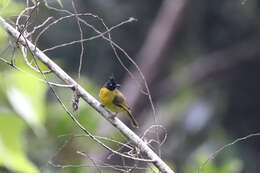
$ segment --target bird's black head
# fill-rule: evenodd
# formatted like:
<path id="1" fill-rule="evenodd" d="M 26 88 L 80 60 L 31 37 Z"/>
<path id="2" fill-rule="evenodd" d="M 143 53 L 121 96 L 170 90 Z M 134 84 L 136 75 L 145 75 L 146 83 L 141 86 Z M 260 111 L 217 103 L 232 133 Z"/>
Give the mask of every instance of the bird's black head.
<path id="1" fill-rule="evenodd" d="M 114 77 L 110 77 L 108 81 L 104 84 L 104 88 L 105 87 L 110 90 L 113 91 L 115 89 L 120 87 L 120 85 L 115 82 Z"/>

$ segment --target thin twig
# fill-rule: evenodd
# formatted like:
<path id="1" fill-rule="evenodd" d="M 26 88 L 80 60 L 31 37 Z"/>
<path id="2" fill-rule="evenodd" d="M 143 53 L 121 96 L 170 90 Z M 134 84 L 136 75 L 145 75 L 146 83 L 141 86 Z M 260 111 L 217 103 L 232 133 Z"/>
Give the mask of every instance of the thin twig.
<path id="1" fill-rule="evenodd" d="M 30 36 L 35 33 L 36 30 L 41 28 L 47 24 L 52 18 L 53 20 L 53 17 L 49 17 L 43 22 L 42 23 L 42 24 L 35 26 L 32 31 L 27 34 Z"/>
<path id="2" fill-rule="evenodd" d="M 117 141 L 110 138 L 99 136 L 94 136 L 98 139 L 100 139 L 116 143 L 117 144 L 121 145 L 128 148 L 129 149 L 133 149 L 130 145 Z M 58 137 L 70 136 L 77 137 L 87 137 L 85 136 L 89 137 L 89 135 L 83 134 L 67 134 L 63 135 L 59 135 Z"/>
<path id="3" fill-rule="evenodd" d="M 115 43 L 109 38 L 105 37 L 106 32 L 107 33 L 110 33 L 113 29 L 118 27 L 124 24 L 129 23 L 134 21 L 138 21 L 135 18 L 131 17 L 127 20 L 122 22 L 117 25 L 113 26 L 109 29 L 107 27 L 107 31 L 102 33 L 97 29 L 95 27 L 88 23 L 84 20 L 79 17 L 78 16 L 79 21 L 80 21 L 97 33 L 101 35 L 100 36 L 107 41 L 109 41 L 110 44 L 113 45 L 112 48 L 116 56 L 116 57 L 119 61 L 119 62 L 122 66 L 128 73 L 133 80 L 139 85 L 139 83 L 132 73 L 132 72 L 127 69 L 127 68 L 123 63 L 117 54 L 115 47 L 119 49 L 130 61 L 130 62 L 134 64 L 141 76 L 141 77 L 145 84 L 145 88 L 147 91 L 148 92 L 143 91 L 141 87 L 139 89 L 141 93 L 148 96 L 154 115 L 155 115 L 155 110 L 152 99 L 149 89 L 148 85 L 142 72 L 139 67 L 128 54 L 124 51 L 121 50 L 123 50 L 119 45 L 115 45 Z M 74 14 L 67 10 L 54 8 L 48 5 L 47 1 L 45 1 L 45 6 L 50 9 L 59 12 L 63 12 L 69 14 Z M 92 17 L 96 18 L 101 21 L 101 23 L 105 26 L 103 19 L 96 15 L 91 14 Z M 93 36 L 93 38 L 89 39 L 92 40 L 100 37 L 97 37 Z M 63 45 L 61 46 L 66 46 L 67 44 Z M 89 41 L 90 40 L 85 40 L 85 41 Z M 48 50 L 52 50 L 53 49 L 48 49 Z M 47 51 L 47 50 L 44 50 L 44 52 Z M 77 42 L 72 43 L 73 44 Z M 59 47 L 54 47 L 57 48 Z"/>
<path id="4" fill-rule="evenodd" d="M 77 151 L 76 153 L 81 155 L 82 156 L 86 157 L 87 158 L 92 162 L 94 166 L 97 170 L 99 173 L 102 173 L 103 172 L 98 166 L 94 160 L 87 154 L 84 152 Z"/>
<path id="5" fill-rule="evenodd" d="M 16 28 L 20 33 L 20 34 L 17 39 L 17 44 L 19 40 L 24 31 L 25 31 L 27 24 L 31 18 L 32 17 L 32 13 L 36 10 L 40 3 L 38 0 L 37 1 L 34 6 L 27 8 L 20 13 L 17 19 L 16 27 L 22 26 L 19 24 L 20 18 L 22 15 L 24 13 L 28 10 L 32 10 L 30 14 L 29 15 L 29 16 L 25 22 L 24 26 L 21 31 L 20 28 Z"/>
<path id="6" fill-rule="evenodd" d="M 198 173 L 200 173 L 203 168 L 204 167 L 205 167 L 208 162 L 215 159 L 215 158 L 220 152 L 229 147 L 239 142 L 241 142 L 248 139 L 252 137 L 260 136 L 260 133 L 253 133 L 251 134 L 250 134 L 246 136 L 239 138 L 238 138 L 232 142 L 225 145 L 220 148 L 210 155 L 208 159 L 200 165 L 199 170 L 198 168 Z"/>
<path id="7" fill-rule="evenodd" d="M 11 62 L 9 62 L 5 59 L 1 57 L 0 56 L 0 61 L 1 61 L 12 67 L 17 70 L 23 73 L 25 73 L 25 74 L 30 76 L 31 77 L 32 77 L 37 80 L 41 82 L 47 83 L 45 80 L 38 78 L 30 73 L 29 73 L 26 71 L 20 68 Z M 60 84 L 52 82 L 49 82 L 49 84 L 56 87 L 65 88 L 73 88 L 74 86 L 72 85 Z"/>
<path id="8" fill-rule="evenodd" d="M 29 21 L 32 15 L 32 13 L 36 10 L 40 3 L 41 2 L 37 2 L 34 6 L 26 8 L 18 15 L 16 22 L 16 29 L 20 31 L 20 36 L 19 34 L 18 40 L 21 36 L 22 35 L 28 39 L 35 31 L 37 29 L 43 26 L 49 19 L 49 18 L 42 24 L 37 27 L 34 28 L 32 32 L 28 33 L 26 29 Z M 41 72 L 38 70 L 28 61 L 27 56 L 27 49 L 22 45 L 20 45 L 22 52 L 22 54 L 27 65 L 33 70 L 39 73 Z M 19 24 L 22 16 L 27 16 L 27 18 L 24 24 Z M 28 14 L 31 9 L 31 13 L 28 16 L 23 14 L 27 12 L 28 12 Z M 50 73 L 52 71 L 43 71 L 44 74 Z M 17 40 L 16 44 L 18 44 L 18 42 Z"/>
<path id="9" fill-rule="evenodd" d="M 81 50 L 80 56 L 80 60 L 78 70 L 78 79 L 80 79 L 80 75 L 81 71 L 83 58 L 84 52 L 84 46 L 83 42 L 80 42 Z M 79 20 L 79 18 L 76 14 L 75 18 L 76 16 L 77 23 L 80 33 L 80 40 L 83 40 L 83 33 Z M 76 0 L 72 0 L 72 6 L 74 10 L 74 12 L 77 14 L 78 13 L 76 7 L 75 8 L 75 3 L 74 1 Z"/>
<path id="10" fill-rule="evenodd" d="M 87 92 L 66 73 L 56 64 L 39 49 L 28 40 L 22 36 L 19 40 L 20 44 L 26 45 L 29 50 L 33 50 L 33 55 L 37 56 L 37 58 L 56 74 L 62 80 L 69 85 L 74 85 L 77 89 L 80 94 L 81 98 L 83 99 L 90 105 L 98 112 L 108 121 L 115 126 L 118 130 L 132 141 L 142 152 L 146 154 L 149 159 L 145 159 L 135 158 L 125 155 L 128 158 L 140 161 L 151 162 L 163 173 L 174 173 L 174 171 L 164 162 L 161 159 L 153 150 L 149 148 L 145 142 L 141 139 L 123 123 L 109 111 L 102 106 L 94 97 Z M 16 30 L 1 17 L 0 18 L 0 25 L 7 30 L 18 40 L 20 33 Z M 66 108 L 64 104 L 61 101 L 57 95 L 56 97 L 59 102 L 67 113 L 78 127 L 87 134 L 89 133 L 77 120 Z M 106 149 L 110 149 L 101 142 L 94 137 L 90 135 L 91 138 Z M 50 87 L 54 94 L 56 94 L 51 86 Z M 123 154 L 115 152 L 118 154 Z M 44 74 L 41 75 L 45 76 Z M 37 66 L 37 62 L 36 63 Z"/>
<path id="11" fill-rule="evenodd" d="M 143 170 L 148 169 L 145 167 L 140 167 L 126 166 L 116 165 L 112 165 L 104 163 L 100 164 L 98 164 L 96 165 L 100 168 L 109 168 L 114 169 L 116 170 L 125 172 L 126 171 L 122 168 L 134 169 L 132 168 Z M 81 165 L 66 165 L 54 164 L 53 162 L 49 161 L 48 163 L 52 165 L 53 167 L 60 168 L 70 168 L 77 167 L 75 168 L 82 167 L 96 167 L 92 165 L 79 164 Z"/>
<path id="12" fill-rule="evenodd" d="M 35 52 L 37 49 L 36 50 L 34 46 L 34 51 L 32 50 L 31 49 L 29 45 L 28 46 L 29 41 L 24 37 L 23 37 L 28 48 L 33 57 L 34 62 L 38 69 L 41 73 L 44 78 L 49 86 L 51 90 L 55 96 L 57 100 L 65 111 L 70 117 L 77 125 L 80 129 L 86 133 L 89 137 L 102 146 L 113 153 L 121 156 L 124 157 L 135 160 L 146 162 L 153 162 L 153 160 L 146 159 L 134 157 L 120 153 L 107 146 L 99 140 L 93 135 L 85 128 L 84 128 L 82 124 L 79 123 L 79 122 L 67 108 L 55 91 L 52 87 L 47 80 L 46 76 L 45 75 L 41 70 L 35 58 Z"/>

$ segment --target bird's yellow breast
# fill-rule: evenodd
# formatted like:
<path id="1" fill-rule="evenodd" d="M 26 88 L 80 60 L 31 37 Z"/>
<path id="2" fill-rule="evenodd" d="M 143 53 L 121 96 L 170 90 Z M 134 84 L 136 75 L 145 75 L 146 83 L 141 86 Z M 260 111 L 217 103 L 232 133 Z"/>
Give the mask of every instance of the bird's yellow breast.
<path id="1" fill-rule="evenodd" d="M 101 87 L 99 94 L 99 98 L 101 103 L 106 106 L 106 105 L 111 104 L 112 104 L 113 100 L 115 96 L 114 92 L 109 90 L 110 89 L 108 89 L 104 87 L 102 89 Z"/>
<path id="2" fill-rule="evenodd" d="M 106 107 L 113 112 L 124 112 L 126 111 L 122 108 L 115 105 L 114 102 L 113 102 L 116 95 L 116 90 L 111 91 L 108 89 L 104 87 L 100 89 L 99 95 L 99 99 L 102 104 Z"/>

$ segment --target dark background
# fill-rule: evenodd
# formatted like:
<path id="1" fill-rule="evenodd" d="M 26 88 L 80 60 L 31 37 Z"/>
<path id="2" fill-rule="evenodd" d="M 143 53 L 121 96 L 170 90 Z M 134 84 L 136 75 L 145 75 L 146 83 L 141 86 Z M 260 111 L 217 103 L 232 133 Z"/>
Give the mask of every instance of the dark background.
<path id="1" fill-rule="evenodd" d="M 259 118 L 260 108 L 259 76 L 260 72 L 260 31 L 260 0 L 241 1 L 237 0 L 198 0 L 194 1 L 182 0 L 134 0 L 130 1 L 114 0 L 80 0 L 76 2 L 76 7 L 79 13 L 91 13 L 102 18 L 107 26 L 111 27 L 131 17 L 137 18 L 136 22 L 129 23 L 115 29 L 111 32 L 112 40 L 125 50 L 132 59 L 136 62 L 143 73 L 150 89 L 156 111 L 157 124 L 162 125 L 167 131 L 167 140 L 161 147 L 161 157 L 173 167 L 177 173 L 196 172 L 201 164 L 216 150 L 240 137 L 255 133 L 260 132 Z M 152 110 L 147 96 L 141 93 L 141 89 L 145 90 L 143 82 L 137 69 L 121 51 L 117 49 L 119 57 L 126 66 L 134 75 L 139 85 L 130 76 L 120 64 L 108 42 L 101 38 L 84 42 L 84 55 L 80 81 L 77 77 L 80 53 L 80 43 L 45 52 L 69 74 L 84 85 L 89 82 L 92 88 L 88 88 L 96 98 L 99 90 L 107 78 L 113 74 L 122 85 L 121 90 L 125 95 L 140 126 L 140 129 L 133 129 L 141 136 L 154 122 Z M 260 169 L 259 161 L 260 137 L 253 137 L 228 147 L 217 155 L 203 170 L 203 172 L 244 173 L 258 173 Z M 50 111 L 45 125 L 51 142 L 47 144 L 51 150 L 43 157 L 34 154 L 34 149 L 40 152 L 46 152 L 38 138 L 32 135 L 32 131 L 27 132 L 27 141 L 34 140 L 29 155 L 31 159 L 38 166 L 43 168 L 48 158 L 58 147 L 57 143 L 64 143 L 56 136 L 67 133 L 75 127 L 70 120 L 56 119 L 54 113 Z M 42 36 L 37 44 L 41 50 L 55 45 L 80 39 L 78 26 L 75 18 L 69 18 L 52 27 Z M 93 159 L 115 164 L 121 164 L 120 158 L 114 157 L 107 159 L 108 153 L 101 149 L 94 149 L 82 145 L 82 140 L 76 140 L 67 146 L 57 160 L 66 165 L 77 163 L 91 163 L 83 158 L 75 155 L 75 151 L 84 148 Z M 121 138 L 110 124 L 95 120 L 89 130 L 103 136 Z M 66 14 L 48 9 L 42 3 L 39 12 L 33 19 L 33 24 L 38 24 L 49 16 L 53 16 L 57 19 Z M 103 33 L 105 29 L 99 21 L 92 17 L 81 17 Z M 63 169 L 50 167 L 47 168 L 56 172 L 77 172 L 89 170 L 85 167 Z M 92 29 L 82 25 L 84 39 L 97 34 Z M 46 101 L 49 108 L 56 101 L 50 92 L 46 93 Z M 71 1 L 65 0 L 61 2 L 66 10 L 73 12 Z M 67 91 L 63 89 L 58 93 L 63 96 L 66 103 L 70 105 L 71 101 L 67 95 Z M 57 1 L 48 1 L 49 5 L 59 8 Z M 129 126 L 131 125 L 124 115 L 119 117 Z M 105 167 L 104 171 L 116 172 Z M 141 170 L 135 170 L 132 172 L 146 172 Z M 160 132 L 160 136 L 164 136 L 164 132 Z M 83 112 L 78 112 L 82 117 Z M 83 107 L 89 110 L 84 104 Z"/>
<path id="2" fill-rule="evenodd" d="M 205 0 L 191 1 L 176 0 L 154 1 L 145 0 L 141 1 L 105 1 L 99 0 L 95 1 L 77 1 L 78 12 L 90 12 L 103 18 L 107 26 L 112 26 L 133 16 L 139 21 L 119 27 L 111 33 L 113 40 L 117 43 L 136 61 L 143 72 L 150 87 L 158 115 L 159 123 L 167 128 L 168 138 L 162 150 L 162 157 L 175 165 L 177 172 L 182 172 L 189 159 L 193 158 L 192 153 L 199 149 L 204 145 L 212 145 L 210 153 L 227 142 L 246 135 L 260 131 L 259 120 L 259 76 L 260 72 L 259 49 L 259 7 L 260 1 L 252 0 L 248 1 L 244 4 L 240 1 Z M 151 110 L 147 98 L 141 94 L 133 81 L 117 61 L 111 47 L 102 38 L 83 44 L 86 46 L 82 74 L 97 82 L 99 86 L 113 73 L 123 85 L 123 89 L 141 126 L 146 127 L 152 122 Z M 241 161 L 242 168 L 240 172 L 258 172 L 259 150 L 260 140 L 256 137 L 231 147 L 235 152 L 228 157 L 234 157 Z M 64 67 L 71 75 L 77 71 L 80 48 L 78 44 L 69 48 L 65 47 L 51 52 L 64 63 Z M 76 25 L 66 24 L 60 25 L 56 32 L 60 35 L 66 35 L 68 40 L 77 38 L 79 33 Z M 40 43 L 42 47 L 49 46 L 59 41 L 60 37 L 51 37 L 48 33 Z M 139 79 L 137 71 L 122 53 L 118 53 L 122 60 Z M 175 99 L 182 108 L 179 112 L 171 112 L 171 106 Z M 183 100 L 183 104 L 177 99 L 187 92 L 192 92 Z M 85 18 L 102 30 L 102 26 L 91 19 Z M 70 2 L 66 1 L 63 5 L 72 11 Z M 84 37 L 94 34 L 84 29 Z"/>

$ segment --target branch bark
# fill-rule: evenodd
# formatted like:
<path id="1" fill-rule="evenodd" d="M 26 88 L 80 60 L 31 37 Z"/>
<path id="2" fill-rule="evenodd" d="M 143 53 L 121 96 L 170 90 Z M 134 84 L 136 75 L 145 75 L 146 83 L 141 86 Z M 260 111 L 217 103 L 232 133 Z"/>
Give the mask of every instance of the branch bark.
<path id="1" fill-rule="evenodd" d="M 36 55 L 35 56 L 51 70 L 62 80 L 69 85 L 73 85 L 76 89 L 77 87 L 78 92 L 83 100 L 84 100 L 98 112 L 124 135 L 130 140 L 143 152 L 144 152 L 151 161 L 161 172 L 166 173 L 174 173 L 174 171 L 170 169 L 170 168 L 152 149 L 148 147 L 146 143 L 115 116 L 101 105 L 97 100 L 84 89 L 66 73 L 55 63 L 52 60 L 33 44 L 28 40 L 22 37 L 20 37 L 21 33 L 19 32 L 9 24 L 0 16 L 0 25 L 8 31 L 11 35 L 17 39 L 19 38 L 19 42 L 24 45 L 28 45 L 28 49 L 33 50 L 32 52 Z"/>

